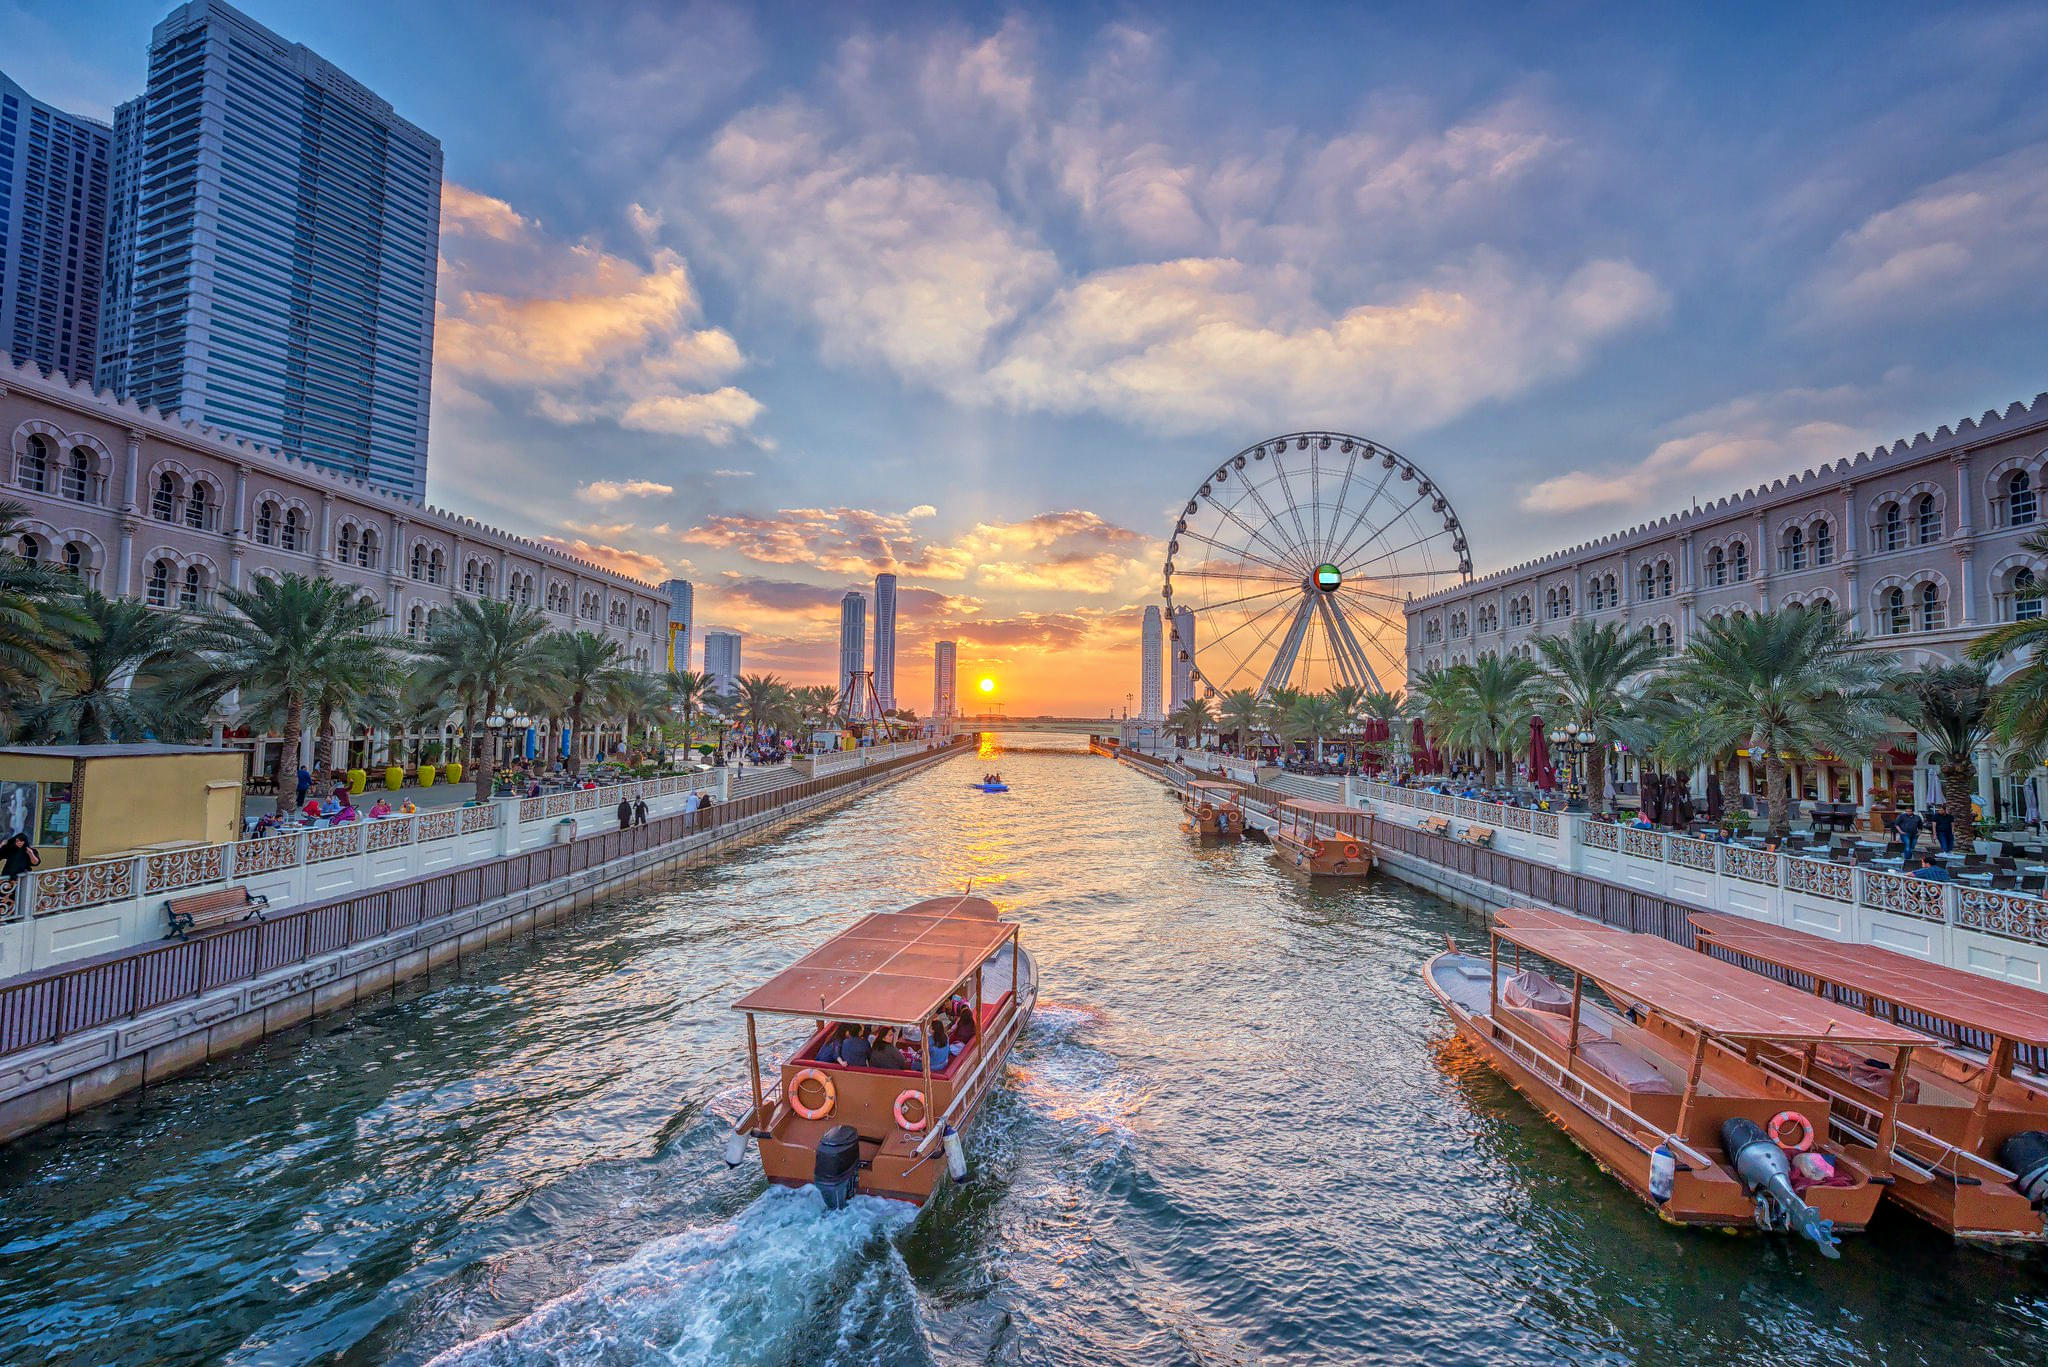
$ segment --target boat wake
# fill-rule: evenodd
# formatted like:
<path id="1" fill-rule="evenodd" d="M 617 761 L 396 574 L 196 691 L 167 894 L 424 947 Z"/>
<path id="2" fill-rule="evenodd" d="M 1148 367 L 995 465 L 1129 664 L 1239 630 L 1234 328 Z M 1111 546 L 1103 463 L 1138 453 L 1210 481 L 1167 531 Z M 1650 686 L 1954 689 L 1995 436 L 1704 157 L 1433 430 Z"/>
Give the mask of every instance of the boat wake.
<path id="1" fill-rule="evenodd" d="M 732 1219 L 656 1240 L 582 1285 L 506 1326 L 436 1355 L 429 1367 L 491 1367 L 565 1363 L 761 1364 L 835 1361 L 853 1344 L 895 1343 L 922 1357 L 911 1280 L 890 1237 L 916 1218 L 914 1206 L 857 1196 L 844 1211 L 828 1216 L 815 1189 L 772 1187 Z"/>

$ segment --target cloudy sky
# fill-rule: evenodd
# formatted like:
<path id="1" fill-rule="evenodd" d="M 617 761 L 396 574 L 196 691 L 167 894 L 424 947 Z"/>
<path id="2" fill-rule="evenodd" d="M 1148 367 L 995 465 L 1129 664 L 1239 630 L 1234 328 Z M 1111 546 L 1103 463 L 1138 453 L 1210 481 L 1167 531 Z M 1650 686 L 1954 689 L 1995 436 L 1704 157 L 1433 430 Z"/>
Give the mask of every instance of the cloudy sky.
<path id="1" fill-rule="evenodd" d="M 1136 616 L 1156 593 L 1162 534 L 1208 469 L 1263 436 L 1323 426 L 1389 442 L 1436 478 L 1470 532 L 1478 572 L 2048 389 L 2048 10 L 2039 5 L 1630 5 L 1030 6 L 407 3 L 244 3 L 246 11 L 346 68 L 443 141 L 447 172 L 430 484 L 433 501 L 524 532 L 552 535 L 635 573 L 697 582 L 700 624 L 744 629 L 747 665 L 811 681 L 831 678 L 839 595 L 885 568 L 902 575 L 902 697 L 928 709 L 930 641 L 958 637 L 963 673 L 995 673 L 1013 711 L 1105 709 L 1136 687 Z M 117 0 L 0 0 L 0 65 L 38 96 L 100 114 L 142 85 L 148 28 L 168 7 Z"/>

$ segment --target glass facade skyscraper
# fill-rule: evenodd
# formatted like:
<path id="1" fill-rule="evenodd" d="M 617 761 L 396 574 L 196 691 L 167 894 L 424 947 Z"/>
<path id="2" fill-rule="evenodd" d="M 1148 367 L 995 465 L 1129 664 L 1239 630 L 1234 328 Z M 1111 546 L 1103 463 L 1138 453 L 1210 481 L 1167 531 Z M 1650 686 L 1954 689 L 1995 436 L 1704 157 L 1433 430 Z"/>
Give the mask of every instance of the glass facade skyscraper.
<path id="1" fill-rule="evenodd" d="M 885 713 L 897 709 L 894 681 L 896 641 L 897 576 L 890 572 L 877 575 L 874 588 L 873 681 L 879 705 Z"/>
<path id="2" fill-rule="evenodd" d="M 112 131 L 107 125 L 59 110 L 33 97 L 7 77 L 0 74 L 0 350 L 76 380 L 95 381 L 100 340 L 102 273 L 106 256 Z"/>
<path id="3" fill-rule="evenodd" d="M 102 351 L 122 353 L 123 395 L 278 447 L 289 454 L 418 500 L 424 497 L 442 158 L 439 142 L 397 115 L 388 103 L 303 46 L 289 43 L 218 0 L 196 0 L 173 11 L 152 32 L 147 87 L 117 148 L 132 160 L 114 170 L 115 181 L 132 178 L 132 219 L 114 230 L 133 250 L 114 262 L 106 296 L 125 317 L 125 335 L 108 337 Z"/>

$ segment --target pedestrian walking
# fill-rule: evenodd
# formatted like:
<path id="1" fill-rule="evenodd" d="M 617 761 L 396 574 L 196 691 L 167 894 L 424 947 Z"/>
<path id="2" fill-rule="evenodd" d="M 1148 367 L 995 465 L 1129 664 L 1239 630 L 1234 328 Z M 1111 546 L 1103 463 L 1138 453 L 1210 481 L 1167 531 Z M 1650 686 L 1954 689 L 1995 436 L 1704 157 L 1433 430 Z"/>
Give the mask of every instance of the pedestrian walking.
<path id="1" fill-rule="evenodd" d="M 1920 816 L 1910 808 L 1899 813 L 1895 820 L 1895 828 L 1903 848 L 1903 854 L 1909 858 L 1914 853 L 1922 823 Z"/>
<path id="2" fill-rule="evenodd" d="M 1945 808 L 1939 808 L 1933 814 L 1934 830 L 1940 852 L 1949 853 L 1954 850 L 1954 820 L 1952 814 Z"/>
<path id="3" fill-rule="evenodd" d="M 633 817 L 633 808 L 631 802 L 622 798 L 618 806 L 616 813 L 618 828 L 623 831 L 631 826 Z"/>
<path id="4" fill-rule="evenodd" d="M 633 825 L 638 826 L 646 826 L 648 819 L 648 809 L 644 799 L 636 799 L 633 806 Z"/>
<path id="5" fill-rule="evenodd" d="M 297 786 L 295 806 L 303 807 L 306 801 L 312 785 L 312 777 L 309 770 L 302 764 L 297 771 Z"/>

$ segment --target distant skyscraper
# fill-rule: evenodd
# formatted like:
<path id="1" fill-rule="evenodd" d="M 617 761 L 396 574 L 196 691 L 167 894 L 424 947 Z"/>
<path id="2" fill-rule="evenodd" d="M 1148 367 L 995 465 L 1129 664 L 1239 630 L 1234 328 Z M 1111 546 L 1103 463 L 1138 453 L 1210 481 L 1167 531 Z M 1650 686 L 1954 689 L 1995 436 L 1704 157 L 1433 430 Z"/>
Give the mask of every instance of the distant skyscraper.
<path id="1" fill-rule="evenodd" d="M 692 583 L 681 579 L 670 579 L 661 585 L 669 598 L 671 606 L 669 618 L 670 636 L 669 670 L 673 672 L 685 671 L 689 668 L 691 634 L 694 617 L 693 603 L 694 593 Z"/>
<path id="2" fill-rule="evenodd" d="M 102 278 L 106 259 L 113 132 L 107 125 L 59 110 L 33 97 L 5 76 L 0 74 L 0 349 L 76 380 L 95 380 L 100 340 Z"/>
<path id="3" fill-rule="evenodd" d="M 712 678 L 712 692 L 723 695 L 735 693 L 741 673 L 741 657 L 742 635 L 735 631 L 709 630 L 704 635 L 704 672 Z"/>
<path id="4" fill-rule="evenodd" d="M 875 614 L 873 648 L 874 685 L 881 707 L 885 713 L 897 707 L 894 689 L 894 673 L 896 634 L 897 575 L 883 572 L 875 580 Z"/>
<path id="5" fill-rule="evenodd" d="M 865 671 L 865 634 L 866 600 L 859 591 L 849 590 L 842 599 L 841 652 L 839 695 L 848 716 L 857 720 L 865 716 L 865 691 L 855 691 L 859 675 Z"/>
<path id="6" fill-rule="evenodd" d="M 1168 647 L 1171 653 L 1171 694 L 1170 709 L 1175 710 L 1194 697 L 1193 673 L 1194 661 L 1195 618 L 1192 608 L 1182 607 L 1175 610 L 1173 618 L 1173 633 Z"/>
<path id="7" fill-rule="evenodd" d="M 1155 722 L 1163 717 L 1162 702 L 1162 617 L 1160 608 L 1153 604 L 1145 609 L 1142 628 L 1142 656 L 1140 702 L 1140 718 Z"/>
<path id="8" fill-rule="evenodd" d="M 934 651 L 934 685 L 933 718 L 941 720 L 953 717 L 957 711 L 957 642 L 948 640 L 935 642 Z"/>
<path id="9" fill-rule="evenodd" d="M 136 185 L 134 221 L 114 233 L 132 240 L 132 255 L 113 263 L 108 299 L 127 299 L 127 335 L 103 339 L 102 350 L 125 353 L 125 395 L 278 447 L 292 455 L 415 499 L 424 497 L 442 167 L 440 143 L 397 115 L 388 103 L 303 46 L 290 43 L 218 0 L 195 0 L 171 12 L 154 30 L 137 136 L 122 143 L 139 161 L 113 174 Z"/>
<path id="10" fill-rule="evenodd" d="M 129 392 L 128 345 L 131 336 L 134 236 L 138 215 L 143 99 L 139 97 L 118 105 L 115 109 L 109 183 L 106 264 L 101 294 L 96 385 L 125 397 Z"/>

